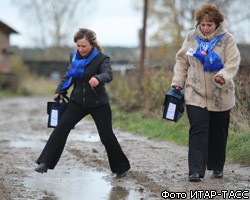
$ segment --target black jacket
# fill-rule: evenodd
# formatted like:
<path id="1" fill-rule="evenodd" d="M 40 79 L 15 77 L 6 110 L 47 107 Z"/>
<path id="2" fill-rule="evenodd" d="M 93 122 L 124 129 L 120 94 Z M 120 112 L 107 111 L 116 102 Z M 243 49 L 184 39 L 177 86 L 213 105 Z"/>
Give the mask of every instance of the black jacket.
<path id="1" fill-rule="evenodd" d="M 105 84 L 113 80 L 112 71 L 110 64 L 110 58 L 106 55 L 100 52 L 85 68 L 84 74 L 82 79 L 78 79 L 74 78 L 73 81 L 73 89 L 70 96 L 70 100 L 74 101 L 83 107 L 96 107 L 105 104 L 109 103 L 109 96 L 105 88 Z M 63 84 L 67 79 L 68 77 L 65 75 L 63 79 L 56 89 L 55 93 L 66 94 L 67 92 L 66 90 L 62 91 L 60 89 Z M 99 83 L 96 87 L 92 89 L 88 82 L 93 77 L 94 77 L 98 79 Z"/>

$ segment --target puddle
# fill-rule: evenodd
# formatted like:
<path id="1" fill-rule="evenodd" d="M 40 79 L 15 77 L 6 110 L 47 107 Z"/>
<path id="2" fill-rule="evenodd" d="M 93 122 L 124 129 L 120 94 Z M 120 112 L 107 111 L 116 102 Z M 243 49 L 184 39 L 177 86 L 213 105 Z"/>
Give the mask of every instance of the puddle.
<path id="1" fill-rule="evenodd" d="M 141 192 L 133 187 L 129 186 L 130 180 L 121 181 L 114 178 L 106 172 L 94 171 L 94 169 L 90 169 L 86 166 L 82 166 L 79 168 L 71 168 L 72 164 L 67 166 L 62 166 L 56 170 L 50 170 L 48 173 L 44 174 L 33 173 L 22 180 L 22 185 L 27 189 L 23 190 L 29 195 L 29 191 L 32 191 L 31 196 L 35 193 L 37 196 L 33 199 L 48 200 L 74 200 L 78 199 L 91 200 L 128 200 L 143 199 L 149 193 Z M 18 134 L 10 132 L 1 132 L 2 145 L 13 148 L 28 148 L 33 149 L 35 153 L 37 149 L 41 149 L 44 145 L 46 140 L 49 138 L 49 134 L 27 134 L 20 132 Z M 93 131 L 84 131 L 81 133 L 70 133 L 68 140 L 71 141 L 96 142 L 100 141 L 99 135 Z M 26 170 L 26 168 L 21 166 L 20 168 Z M 17 135 L 14 138 L 13 135 Z"/>
<path id="2" fill-rule="evenodd" d="M 142 196 L 142 194 L 136 191 L 130 190 L 129 191 L 122 187 L 118 186 L 113 186 L 107 181 L 103 179 L 107 174 L 101 172 L 85 171 L 78 170 L 74 169 L 70 169 L 70 173 L 64 174 L 66 173 L 61 174 L 57 172 L 51 171 L 47 174 L 38 174 L 34 177 L 25 179 L 24 182 L 25 187 L 29 188 L 34 191 L 38 191 L 42 192 L 46 195 L 45 199 L 73 200 L 79 199 L 94 200 L 96 199 L 101 200 L 129 200 L 140 199 Z"/>
<path id="3" fill-rule="evenodd" d="M 115 186 L 113 187 L 112 187 L 106 199 L 104 200 L 135 200 L 144 199 L 141 193 L 137 192 L 133 190 L 131 190 L 129 191 L 124 188 L 120 186 Z"/>
<path id="4" fill-rule="evenodd" d="M 31 148 L 35 149 L 40 148 L 44 145 L 44 142 L 41 141 L 41 135 L 40 137 L 32 136 L 32 139 L 29 135 L 29 137 L 18 136 L 20 137 L 18 137 L 14 139 L 12 139 L 8 141 L 8 145 L 9 147 L 20 148 Z"/>
<path id="5" fill-rule="evenodd" d="M 11 147 L 20 148 L 40 148 L 45 144 L 40 141 L 36 141 L 36 142 L 29 140 L 23 141 L 25 140 L 15 140 L 13 141 L 9 141 L 8 145 Z"/>
<path id="6" fill-rule="evenodd" d="M 49 135 L 44 135 L 42 138 L 41 135 L 37 136 L 33 135 L 26 136 L 20 135 L 20 136 L 14 139 L 14 140 L 12 139 L 8 141 L 8 146 L 16 148 L 34 148 L 34 149 L 43 147 L 44 146 L 44 142 L 40 141 L 42 140 L 40 139 L 48 141 Z M 68 140 L 69 141 L 74 141 L 93 142 L 99 142 L 100 140 L 99 135 L 97 134 L 82 134 L 70 133 Z"/>

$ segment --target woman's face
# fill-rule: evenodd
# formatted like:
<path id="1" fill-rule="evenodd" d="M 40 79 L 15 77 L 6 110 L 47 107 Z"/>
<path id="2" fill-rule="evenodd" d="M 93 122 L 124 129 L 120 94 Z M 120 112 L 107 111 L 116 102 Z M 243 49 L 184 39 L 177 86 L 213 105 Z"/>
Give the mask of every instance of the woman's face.
<path id="1" fill-rule="evenodd" d="M 76 44 L 78 52 L 79 52 L 81 56 L 85 56 L 89 54 L 89 53 L 92 49 L 93 46 L 89 43 L 89 41 L 84 38 L 83 39 L 77 40 Z"/>
<path id="2" fill-rule="evenodd" d="M 216 29 L 216 25 L 215 22 L 209 22 L 205 20 L 203 20 L 200 24 L 200 28 L 202 33 L 206 36 L 208 36 L 212 34 Z"/>

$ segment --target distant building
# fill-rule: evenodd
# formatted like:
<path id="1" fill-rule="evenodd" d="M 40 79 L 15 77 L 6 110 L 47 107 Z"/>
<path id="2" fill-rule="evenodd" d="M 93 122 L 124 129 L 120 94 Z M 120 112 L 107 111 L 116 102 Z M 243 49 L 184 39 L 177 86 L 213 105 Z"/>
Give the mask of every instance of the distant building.
<path id="1" fill-rule="evenodd" d="M 10 49 L 10 34 L 14 33 L 18 33 L 18 32 L 10 27 L 6 24 L 1 21 L 0 22 L 0 73 L 9 73 L 11 68 L 10 63 L 9 56 L 12 52 Z"/>

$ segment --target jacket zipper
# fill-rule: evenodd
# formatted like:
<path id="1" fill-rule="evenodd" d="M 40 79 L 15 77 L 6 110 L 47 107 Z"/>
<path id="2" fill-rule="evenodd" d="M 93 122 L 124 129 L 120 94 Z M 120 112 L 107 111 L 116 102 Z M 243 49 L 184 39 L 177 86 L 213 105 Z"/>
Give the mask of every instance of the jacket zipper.
<path id="1" fill-rule="evenodd" d="M 99 101 L 99 98 L 94 88 L 92 86 L 91 88 L 95 94 L 95 95 L 97 99 L 96 103 L 100 102 Z"/>
<path id="2" fill-rule="evenodd" d="M 85 88 L 83 88 L 83 105 L 85 105 Z"/>
<path id="3" fill-rule="evenodd" d="M 205 103 L 206 109 L 208 105 L 206 104 L 208 103 L 207 100 L 207 89 L 208 91 L 207 87 L 206 74 L 205 70 L 203 73 L 204 73 L 204 77 L 205 91 Z"/>
<path id="4" fill-rule="evenodd" d="M 207 87 L 207 83 L 206 79 L 207 81 L 206 76 L 206 72 L 204 70 L 204 65 L 203 68 L 204 76 L 205 90 L 205 99 L 206 103 L 205 101 L 206 108 L 206 110 L 208 105 L 206 104 L 208 104 L 207 97 L 207 93 L 208 89 Z M 207 37 L 206 35 L 206 41 L 209 41 Z M 207 55 L 206 54 L 206 56 L 207 56 Z"/>

